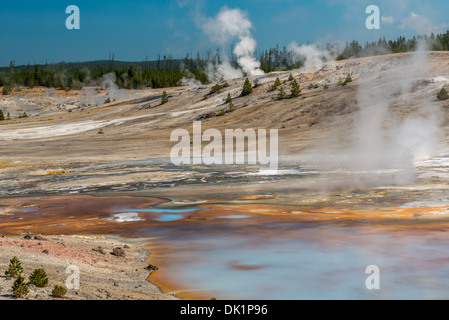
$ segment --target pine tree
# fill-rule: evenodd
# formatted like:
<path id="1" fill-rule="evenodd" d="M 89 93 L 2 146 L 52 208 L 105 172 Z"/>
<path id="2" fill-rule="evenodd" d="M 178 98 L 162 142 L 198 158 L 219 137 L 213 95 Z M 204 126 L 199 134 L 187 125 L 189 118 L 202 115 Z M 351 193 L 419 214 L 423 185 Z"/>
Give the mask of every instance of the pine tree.
<path id="1" fill-rule="evenodd" d="M 281 83 L 278 77 L 277 77 L 271 89 L 271 91 L 274 91 L 278 89 L 278 88 L 281 84 Z"/>
<path id="2" fill-rule="evenodd" d="M 161 105 L 166 104 L 164 103 L 168 103 L 168 96 L 166 91 L 163 91 L 162 97 L 161 100 Z"/>
<path id="3" fill-rule="evenodd" d="M 6 85 L 5 85 L 2 90 L 2 94 L 5 95 L 9 95 L 11 93 L 12 89 L 10 86 Z"/>
<path id="4" fill-rule="evenodd" d="M 67 292 L 67 290 L 66 288 L 62 286 L 56 285 L 52 291 L 52 296 L 57 298 L 61 298 L 65 296 Z"/>
<path id="5" fill-rule="evenodd" d="M 441 101 L 449 99 L 449 94 L 445 88 L 442 88 L 438 95 L 437 94 L 437 99 Z"/>
<path id="6" fill-rule="evenodd" d="M 17 298 L 25 297 L 29 292 L 27 284 L 25 283 L 25 279 L 19 274 L 12 287 L 13 293 L 13 295 Z"/>
<path id="7" fill-rule="evenodd" d="M 29 278 L 29 283 L 27 284 L 32 284 L 36 286 L 37 287 L 42 288 L 48 285 L 48 278 L 46 273 L 44 269 L 40 268 L 39 269 L 35 269 Z"/>
<path id="8" fill-rule="evenodd" d="M 294 79 L 293 75 L 291 74 L 290 73 L 288 80 L 289 81 L 293 81 Z"/>
<path id="9" fill-rule="evenodd" d="M 243 88 L 242 92 L 242 96 L 246 96 L 251 94 L 253 89 L 251 84 L 248 78 L 246 78 Z"/>
<path id="10" fill-rule="evenodd" d="M 135 66 L 133 65 L 131 65 L 128 70 L 128 76 L 131 80 L 132 79 L 135 77 L 136 73 Z"/>
<path id="11" fill-rule="evenodd" d="M 235 111 L 235 107 L 232 101 L 229 103 L 229 109 L 225 112 L 231 112 Z"/>
<path id="12" fill-rule="evenodd" d="M 39 65 L 36 64 L 35 67 L 33 75 L 34 81 L 35 84 L 40 85 L 42 81 L 41 78 L 41 72 L 39 66 Z"/>
<path id="13" fill-rule="evenodd" d="M 279 91 L 276 98 L 279 100 L 281 100 L 287 98 L 287 95 L 284 89 L 282 88 L 284 87 L 279 87 L 278 91 L 279 89 Z"/>
<path id="14" fill-rule="evenodd" d="M 19 276 L 23 271 L 20 260 L 16 257 L 13 257 L 10 261 L 9 267 L 8 270 L 5 271 L 5 276 L 9 277 L 13 277 L 15 278 Z"/>
<path id="15" fill-rule="evenodd" d="M 296 80 L 294 80 L 291 85 L 291 91 L 290 98 L 295 98 L 301 96 L 301 90 L 299 85 Z"/>
<path id="16" fill-rule="evenodd" d="M 227 105 L 228 104 L 232 103 L 232 98 L 230 94 L 229 92 L 226 100 Z"/>
<path id="17" fill-rule="evenodd" d="M 0 110 L 0 121 L 6 120 L 5 119 L 4 114 L 2 110 Z"/>
<path id="18" fill-rule="evenodd" d="M 353 81 L 353 80 L 350 74 L 348 74 L 345 80 L 346 83 L 349 83 Z"/>

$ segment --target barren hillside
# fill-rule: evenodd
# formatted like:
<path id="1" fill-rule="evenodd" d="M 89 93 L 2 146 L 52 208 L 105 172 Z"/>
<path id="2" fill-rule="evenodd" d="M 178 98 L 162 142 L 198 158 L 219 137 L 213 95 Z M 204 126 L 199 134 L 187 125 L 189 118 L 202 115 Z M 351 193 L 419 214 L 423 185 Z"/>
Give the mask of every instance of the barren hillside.
<path id="1" fill-rule="evenodd" d="M 176 142 L 170 142 L 170 134 L 174 129 L 181 128 L 191 131 L 193 120 L 201 121 L 203 131 L 209 128 L 216 128 L 222 132 L 226 129 L 279 129 L 279 151 L 281 159 L 300 157 L 324 143 L 331 149 L 338 150 L 351 143 L 360 115 L 362 90 L 371 94 L 374 106 L 377 98 L 388 104 L 388 110 L 380 120 L 387 129 L 395 126 L 408 116 L 421 116 L 425 118 L 430 113 L 435 114 L 444 133 L 439 136 L 438 144 L 444 143 L 448 126 L 448 112 L 449 102 L 436 100 L 437 94 L 442 87 L 449 85 L 449 52 L 430 52 L 426 61 L 418 66 L 415 55 L 409 53 L 348 60 L 326 65 L 319 71 L 311 73 L 303 73 L 299 70 L 281 72 L 250 78 L 255 88 L 252 94 L 245 97 L 240 96 L 245 78 L 228 81 L 229 86 L 222 88 L 219 93 L 210 93 L 213 85 L 198 87 L 180 87 L 167 89 L 169 102 L 161 106 L 162 90 L 149 89 L 126 93 L 128 99 L 106 103 L 102 99 L 104 91 L 92 88 L 90 97 L 86 97 L 86 92 L 57 92 L 41 89 L 27 90 L 0 97 L 0 108 L 5 114 L 10 113 L 12 120 L 0 122 L 0 169 L 4 177 L 3 184 L 12 190 L 20 183 L 23 191 L 28 183 L 31 189 L 39 188 L 39 181 L 53 174 L 65 175 L 58 182 L 67 187 L 82 174 L 84 185 L 96 182 L 85 173 L 94 167 L 99 170 L 113 170 L 128 161 L 144 161 L 158 158 L 168 163 L 171 148 Z M 145 179 L 170 179 L 170 172 L 141 174 L 137 169 L 105 182 L 114 184 Z M 292 81 L 288 80 L 290 73 L 301 86 L 302 96 L 291 99 L 276 100 L 278 91 L 270 91 L 277 76 L 288 95 Z M 229 92 L 236 110 L 227 113 L 229 106 L 225 102 Z M 344 86 L 340 85 L 349 75 L 353 80 Z M 27 112 L 28 118 L 17 118 L 22 112 Z M 405 82 L 405 86 L 397 87 L 398 83 Z"/>

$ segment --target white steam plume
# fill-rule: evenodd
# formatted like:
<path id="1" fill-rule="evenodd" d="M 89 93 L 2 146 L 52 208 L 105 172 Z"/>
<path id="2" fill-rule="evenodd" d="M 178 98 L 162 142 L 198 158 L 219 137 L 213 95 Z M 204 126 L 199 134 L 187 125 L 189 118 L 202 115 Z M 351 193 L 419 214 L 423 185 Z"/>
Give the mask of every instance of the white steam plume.
<path id="1" fill-rule="evenodd" d="M 180 81 L 180 85 L 184 86 L 188 86 L 193 88 L 197 88 L 201 86 L 202 84 L 201 82 L 195 79 L 193 74 L 187 69 L 186 68 L 185 70 L 183 66 L 183 71 L 187 74 L 187 77 L 183 77 Z"/>
<path id="2" fill-rule="evenodd" d="M 116 83 L 117 78 L 116 77 L 115 73 L 104 74 L 101 80 L 101 85 L 106 89 L 107 93 L 107 97 L 108 97 L 112 100 L 122 100 L 131 98 L 136 97 L 135 93 L 134 95 L 127 94 L 129 93 L 125 90 L 119 88 Z"/>
<path id="3" fill-rule="evenodd" d="M 79 101 L 80 105 L 84 106 L 95 105 L 103 104 L 108 98 L 112 101 L 123 100 L 133 98 L 139 96 L 135 94 L 130 94 L 124 89 L 120 89 L 116 83 L 116 77 L 115 73 L 110 73 L 103 75 L 101 79 L 100 78 L 101 86 L 106 90 L 106 94 L 102 95 L 98 95 L 97 88 L 91 87 L 86 87 L 82 88 L 80 92 Z"/>
<path id="4" fill-rule="evenodd" d="M 388 181 L 397 184 L 413 182 L 414 176 L 414 161 L 426 159 L 435 152 L 440 132 L 437 110 L 431 110 L 426 103 L 413 99 L 412 86 L 421 78 L 427 62 L 428 54 L 422 42 L 410 63 L 406 68 L 399 68 L 397 72 L 391 73 L 386 77 L 372 81 L 366 81 L 360 84 L 358 89 L 357 98 L 360 111 L 356 121 L 355 142 L 353 150 L 354 166 L 364 170 L 393 169 L 400 169 L 401 171 L 392 176 L 393 181 Z M 417 105 L 418 113 L 393 122 L 389 126 L 384 124 L 390 116 L 389 108 L 396 93 L 401 94 L 395 99 L 405 105 Z"/>
<path id="5" fill-rule="evenodd" d="M 390 57 L 380 58 L 390 65 L 389 69 L 384 69 L 380 77 L 380 68 L 373 67 L 372 73 L 356 79 L 358 86 L 356 97 L 359 110 L 355 117 L 351 146 L 337 149 L 338 143 L 334 144 L 335 150 L 325 150 L 325 158 L 321 149 L 312 159 L 321 171 L 335 173 L 341 170 L 345 173 L 342 178 L 346 186 L 357 187 L 364 187 L 395 184 L 406 184 L 414 182 L 416 175 L 415 161 L 424 160 L 433 156 L 442 135 L 440 109 L 431 104 L 425 93 L 430 89 L 434 91 L 437 88 L 417 89 L 416 84 L 426 80 L 428 54 L 424 42 L 419 44 L 418 50 L 409 59 L 405 57 L 398 66 Z M 392 110 L 398 110 L 395 114 Z"/>
<path id="6" fill-rule="evenodd" d="M 224 59 L 220 64 L 216 65 L 211 62 L 207 64 L 206 74 L 210 82 L 218 82 L 222 80 L 229 80 L 243 77 L 243 73 L 242 70 L 234 68 L 229 61 L 228 58 L 224 58 Z"/>
<path id="7" fill-rule="evenodd" d="M 55 88 L 49 88 L 44 91 L 44 96 L 53 98 L 56 104 L 61 104 L 63 103 L 63 99 L 59 96 Z"/>
<path id="8" fill-rule="evenodd" d="M 250 76 L 263 75 L 264 73 L 260 68 L 260 63 L 255 57 L 255 51 L 258 44 L 251 34 L 252 24 L 248 18 L 246 13 L 238 8 L 234 9 L 223 7 L 215 18 L 207 18 L 202 25 L 203 32 L 209 36 L 211 40 L 223 46 L 230 44 L 232 41 L 237 40 L 237 44 L 233 51 L 238 64 L 246 75 Z M 227 80 L 243 76 L 242 71 L 234 69 L 226 58 L 216 68 L 216 72 L 212 74 L 210 80 L 215 81 L 219 78 Z"/>
<path id="9" fill-rule="evenodd" d="M 299 45 L 295 42 L 291 42 L 287 49 L 293 54 L 293 58 L 296 62 L 300 61 L 304 63 L 304 72 L 314 72 L 319 70 L 323 67 L 324 63 L 335 65 L 336 53 L 330 51 L 326 49 L 322 50 L 316 44 L 308 45 Z"/>

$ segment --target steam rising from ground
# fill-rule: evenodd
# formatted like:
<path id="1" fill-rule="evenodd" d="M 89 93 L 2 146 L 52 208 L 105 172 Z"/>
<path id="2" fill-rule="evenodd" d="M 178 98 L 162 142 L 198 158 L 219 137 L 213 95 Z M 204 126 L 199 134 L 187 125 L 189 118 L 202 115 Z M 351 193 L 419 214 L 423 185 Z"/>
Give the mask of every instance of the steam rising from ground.
<path id="1" fill-rule="evenodd" d="M 337 53 L 332 50 L 328 49 L 321 50 L 316 44 L 308 45 L 299 45 L 295 42 L 292 42 L 288 47 L 288 51 L 292 52 L 295 62 L 301 62 L 304 64 L 303 71 L 307 73 L 310 72 L 315 72 L 321 69 L 325 62 L 335 65 L 336 55 L 337 57 Z"/>
<path id="2" fill-rule="evenodd" d="M 193 88 L 197 88 L 201 86 L 202 84 L 201 82 L 195 79 L 193 74 L 188 70 L 183 70 L 186 74 L 187 72 L 187 77 L 183 77 L 180 82 L 179 84 L 183 86 L 188 86 Z"/>
<path id="3" fill-rule="evenodd" d="M 353 187 L 362 187 L 393 184 L 404 184 L 413 182 L 416 176 L 414 161 L 427 159 L 434 154 L 441 134 L 439 109 L 432 107 L 431 100 L 423 98 L 423 93 L 414 87 L 420 81 L 424 80 L 428 56 L 424 43 L 420 43 L 418 49 L 406 65 L 398 68 L 392 68 L 385 73 L 377 72 L 357 79 L 358 84 L 357 101 L 359 111 L 354 121 L 353 135 L 350 147 L 337 150 L 328 150 L 325 156 L 321 155 L 318 160 L 323 172 L 333 172 L 344 169 L 346 173 L 345 182 Z M 393 108 L 416 109 L 412 113 L 406 116 L 394 116 L 391 109 Z"/>
<path id="4" fill-rule="evenodd" d="M 108 99 L 111 101 L 123 100 L 132 98 L 138 96 L 134 94 L 129 94 L 125 89 L 121 89 L 117 86 L 116 81 L 117 79 L 115 73 L 104 74 L 101 80 L 101 86 L 106 90 L 106 94 L 102 96 L 99 96 L 95 88 L 91 87 L 83 87 L 80 93 L 80 104 L 85 106 L 92 105 L 97 105 L 102 104 Z"/>
<path id="5" fill-rule="evenodd" d="M 57 104 L 61 104 L 63 103 L 63 99 L 60 98 L 55 88 L 49 88 L 44 91 L 44 96 L 50 97 L 54 99 L 54 100 Z"/>
<path id="6" fill-rule="evenodd" d="M 210 64 L 208 68 L 209 81 L 228 80 L 241 77 L 245 74 L 249 76 L 263 75 L 264 73 L 260 68 L 260 62 L 255 58 L 255 54 L 257 43 L 251 34 L 252 24 L 248 18 L 246 13 L 239 9 L 230 9 L 224 6 L 215 18 L 206 18 L 202 26 L 203 31 L 211 40 L 220 45 L 225 46 L 231 43 L 232 41 L 237 40 L 237 43 L 232 52 L 241 70 L 234 68 L 226 57 L 217 65 Z"/>
<path id="7" fill-rule="evenodd" d="M 117 86 L 116 81 L 117 79 L 115 73 L 110 73 L 103 76 L 101 81 L 101 85 L 106 89 L 107 93 L 107 97 L 114 101 L 117 100 L 121 100 L 128 99 L 132 97 L 132 95 L 129 95 L 127 91 L 123 89 L 121 89 Z"/>

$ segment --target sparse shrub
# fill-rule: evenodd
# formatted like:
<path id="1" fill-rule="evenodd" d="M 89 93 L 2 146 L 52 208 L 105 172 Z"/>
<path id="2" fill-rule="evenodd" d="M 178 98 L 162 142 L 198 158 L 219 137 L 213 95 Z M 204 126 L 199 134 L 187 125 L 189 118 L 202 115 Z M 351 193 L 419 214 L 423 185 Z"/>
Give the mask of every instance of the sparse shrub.
<path id="1" fill-rule="evenodd" d="M 206 94 L 203 98 L 203 100 L 205 100 L 209 99 L 209 96 L 207 95 Z"/>
<path id="2" fill-rule="evenodd" d="M 300 86 L 295 79 L 291 84 L 291 91 L 290 98 L 295 98 L 301 96 L 301 91 Z"/>
<path id="3" fill-rule="evenodd" d="M 101 134 L 100 135 L 104 134 L 104 132 L 102 128 L 101 127 L 97 134 Z"/>
<path id="4" fill-rule="evenodd" d="M 313 89 L 314 87 L 313 83 L 312 85 L 311 83 L 308 87 L 308 89 Z"/>
<path id="5" fill-rule="evenodd" d="M 326 84 L 327 85 L 324 85 L 323 89 L 326 90 L 330 89 L 328 88 L 330 87 Z"/>
<path id="6" fill-rule="evenodd" d="M 353 81 L 353 80 L 350 74 L 348 74 L 345 79 L 344 81 L 340 78 L 338 82 L 339 85 L 341 86 L 345 86 L 349 83 Z"/>
<path id="7" fill-rule="evenodd" d="M 29 290 L 24 278 L 19 274 L 12 287 L 14 297 L 18 298 L 25 297 L 29 292 Z"/>
<path id="8" fill-rule="evenodd" d="M 16 278 L 23 272 L 23 268 L 20 261 L 17 257 L 13 257 L 10 261 L 10 263 L 8 269 L 8 270 L 5 271 L 5 276 L 10 277 Z"/>
<path id="9" fill-rule="evenodd" d="M 166 104 L 164 103 L 168 103 L 168 96 L 166 91 L 163 91 L 162 97 L 161 100 L 161 105 Z"/>
<path id="10" fill-rule="evenodd" d="M 21 118 L 28 118 L 28 116 L 26 112 L 22 113 L 24 114 L 19 114 L 19 118 L 18 116 L 19 120 Z"/>
<path id="11" fill-rule="evenodd" d="M 211 88 L 210 92 L 209 94 L 211 95 L 215 93 L 220 93 L 220 92 L 224 87 L 223 85 L 217 84 L 212 87 Z"/>
<path id="12" fill-rule="evenodd" d="M 52 296 L 57 298 L 61 298 L 65 296 L 67 292 L 67 289 L 65 287 L 57 285 L 56 284 L 52 291 Z"/>
<path id="13" fill-rule="evenodd" d="M 12 92 L 12 88 L 9 86 L 5 85 L 3 88 L 2 93 L 4 95 L 8 95 Z"/>
<path id="14" fill-rule="evenodd" d="M 223 110 L 219 112 L 215 115 L 218 117 L 223 116 L 227 113 Z"/>
<path id="15" fill-rule="evenodd" d="M 287 98 L 287 94 L 283 88 L 284 87 L 279 87 L 278 91 L 279 91 L 276 97 L 277 101 L 278 100 L 286 99 Z"/>
<path id="16" fill-rule="evenodd" d="M 352 77 L 350 77 L 352 76 L 348 74 L 345 80 L 346 83 L 349 83 L 353 81 Z"/>
<path id="17" fill-rule="evenodd" d="M 229 113 L 235 111 L 236 109 L 231 99 L 231 102 L 229 104 L 229 109 L 225 111 L 227 112 L 225 113 Z"/>
<path id="18" fill-rule="evenodd" d="M 243 88 L 242 92 L 242 96 L 246 96 L 251 94 L 253 90 L 252 86 L 248 78 L 246 78 Z"/>
<path id="19" fill-rule="evenodd" d="M 443 101 L 449 99 L 449 94 L 445 88 L 442 88 L 440 92 L 438 93 L 437 98 L 438 100 Z"/>
<path id="20" fill-rule="evenodd" d="M 271 91 L 274 91 L 278 89 L 278 88 L 281 84 L 281 83 L 278 77 L 277 77 L 271 89 Z"/>
<path id="21" fill-rule="evenodd" d="M 48 285 L 48 278 L 46 273 L 44 269 L 40 268 L 39 269 L 35 269 L 29 278 L 29 284 L 35 285 L 37 287 L 42 288 Z"/>
<path id="22" fill-rule="evenodd" d="M 232 98 L 230 94 L 229 92 L 227 98 L 225 102 L 228 104 L 232 103 Z"/>
<path id="23" fill-rule="evenodd" d="M 106 104 L 111 103 L 111 99 L 108 97 L 104 102 L 104 104 Z"/>

